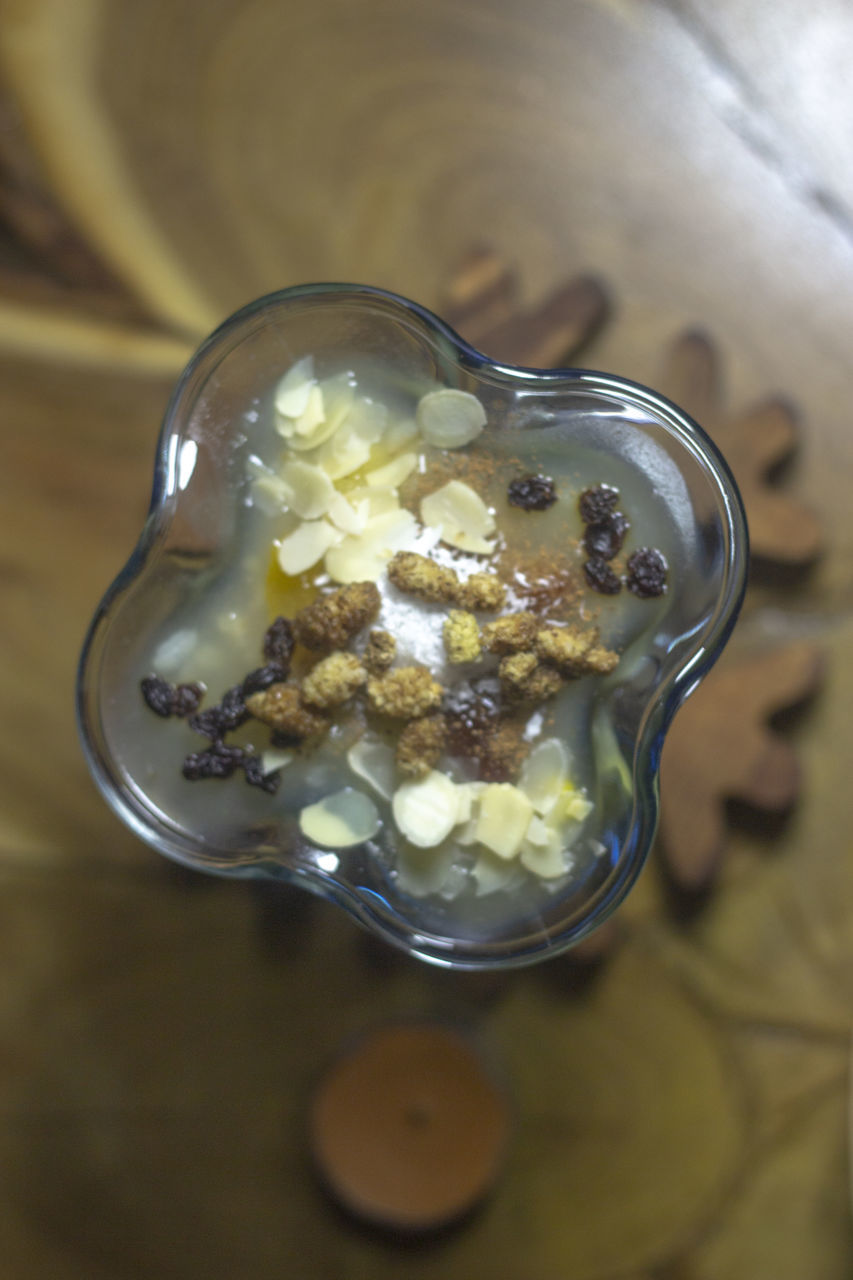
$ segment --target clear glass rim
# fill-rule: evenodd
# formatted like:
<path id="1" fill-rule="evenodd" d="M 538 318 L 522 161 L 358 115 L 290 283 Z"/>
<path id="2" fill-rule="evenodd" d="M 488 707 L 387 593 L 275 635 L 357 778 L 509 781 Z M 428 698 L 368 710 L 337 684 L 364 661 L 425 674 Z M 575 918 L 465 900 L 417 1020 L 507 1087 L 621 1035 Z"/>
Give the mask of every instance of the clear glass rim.
<path id="1" fill-rule="evenodd" d="M 628 845 L 624 846 L 617 871 L 577 922 L 552 935 L 532 926 L 528 937 L 466 947 L 459 940 L 414 933 L 382 907 L 381 895 L 372 890 L 356 889 L 318 871 L 275 866 L 274 876 L 305 888 L 342 907 L 351 917 L 405 952 L 441 966 L 462 969 L 519 967 L 563 951 L 585 938 L 618 907 L 636 880 L 652 847 L 659 809 L 659 760 L 664 734 L 678 708 L 719 656 L 736 622 L 746 588 L 748 561 L 748 532 L 742 501 L 727 462 L 703 428 L 673 402 L 642 384 L 607 373 L 572 367 L 545 370 L 496 362 L 474 348 L 432 311 L 402 296 L 374 286 L 342 283 L 317 283 L 282 289 L 257 298 L 230 315 L 201 343 L 178 380 L 165 411 L 157 446 L 151 500 L 141 535 L 128 560 L 104 594 L 85 635 L 76 682 L 76 716 L 83 749 L 92 777 L 111 808 L 135 834 L 158 852 L 189 867 L 229 877 L 269 877 L 273 872 L 263 864 L 229 866 L 208 863 L 186 842 L 174 840 L 146 820 L 116 783 L 91 721 L 92 672 L 102 650 L 108 616 L 114 604 L 142 572 L 159 535 L 172 518 L 165 499 L 174 489 L 175 458 L 168 445 L 176 424 L 182 420 L 200 376 L 223 357 L 232 338 L 272 308 L 299 300 L 360 301 L 370 299 L 416 322 L 417 328 L 439 343 L 462 369 L 513 389 L 526 385 L 555 390 L 573 388 L 632 404 L 662 421 L 711 478 L 719 502 L 725 554 L 721 586 L 713 613 L 689 655 L 664 680 L 648 709 L 631 764 L 634 804 Z"/>

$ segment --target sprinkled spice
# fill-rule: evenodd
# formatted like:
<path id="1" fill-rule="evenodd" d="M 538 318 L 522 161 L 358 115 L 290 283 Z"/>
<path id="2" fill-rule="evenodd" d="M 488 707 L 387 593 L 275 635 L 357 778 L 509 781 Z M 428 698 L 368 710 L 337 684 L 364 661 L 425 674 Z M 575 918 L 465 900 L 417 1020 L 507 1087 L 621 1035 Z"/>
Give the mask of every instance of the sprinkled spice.
<path id="1" fill-rule="evenodd" d="M 661 596 L 666 590 L 666 581 L 668 566 L 665 558 L 661 552 L 654 548 L 645 547 L 639 549 L 630 556 L 627 563 L 627 588 L 640 598 L 651 598 Z"/>
<path id="2" fill-rule="evenodd" d="M 553 479 L 546 476 L 532 474 L 510 482 L 507 491 L 508 504 L 530 511 L 544 511 L 553 505 L 557 500 L 556 488 Z"/>

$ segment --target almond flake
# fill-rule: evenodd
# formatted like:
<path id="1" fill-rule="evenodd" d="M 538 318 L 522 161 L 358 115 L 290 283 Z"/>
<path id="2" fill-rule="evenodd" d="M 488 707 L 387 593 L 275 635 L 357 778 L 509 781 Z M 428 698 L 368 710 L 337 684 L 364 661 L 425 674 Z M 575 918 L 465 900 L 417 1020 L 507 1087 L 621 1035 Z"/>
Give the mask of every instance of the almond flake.
<path id="1" fill-rule="evenodd" d="M 426 394 L 419 401 L 416 412 L 416 423 L 425 440 L 436 447 L 450 449 L 457 448 L 470 442 L 481 433 L 486 422 L 486 413 L 480 401 L 470 393 L 450 388 L 443 388 Z"/>
<path id="2" fill-rule="evenodd" d="M 295 531 L 283 539 L 278 546 L 277 558 L 280 566 L 285 573 L 291 576 L 295 576 L 313 567 L 341 537 L 341 533 L 324 519 L 301 523 Z"/>
<path id="3" fill-rule="evenodd" d="M 347 492 L 347 498 L 357 508 L 361 502 L 367 502 L 368 519 L 385 514 L 390 511 L 399 509 L 399 500 L 397 492 L 394 488 L 360 486 Z"/>
<path id="4" fill-rule="evenodd" d="M 542 825 L 547 837 L 544 842 L 535 842 L 529 839 L 525 840 L 521 848 L 520 861 L 525 868 L 543 879 L 554 879 L 566 873 L 567 865 L 563 842 L 558 832 Z"/>
<path id="5" fill-rule="evenodd" d="M 440 772 L 433 770 L 422 779 L 405 783 L 395 792 L 392 802 L 392 812 L 399 831 L 413 844 L 420 848 L 431 848 L 440 844 L 449 834 L 455 824 L 458 803 L 455 785 L 452 780 Z"/>
<path id="6" fill-rule="evenodd" d="M 333 490 L 333 494 L 329 504 L 327 514 L 334 525 L 345 534 L 354 535 L 360 535 L 365 529 L 369 519 L 369 508 L 366 502 L 354 505 L 337 490 Z"/>
<path id="7" fill-rule="evenodd" d="M 413 419 L 403 419 L 389 426 L 384 434 L 384 445 L 391 454 L 415 441 L 417 437 L 417 427 Z"/>
<path id="8" fill-rule="evenodd" d="M 367 486 L 384 488 L 386 487 L 397 488 L 408 478 L 416 468 L 418 459 L 416 453 L 408 452 L 400 455 L 384 465 L 367 472 L 364 478 Z"/>
<path id="9" fill-rule="evenodd" d="M 330 478 L 334 480 L 342 479 L 360 468 L 368 461 L 371 447 L 369 442 L 347 421 L 323 444 L 318 453 L 318 462 Z"/>
<path id="10" fill-rule="evenodd" d="M 278 383 L 274 398 L 276 412 L 284 417 L 298 419 L 306 410 L 311 389 L 315 385 L 313 359 L 310 355 L 295 363 Z"/>
<path id="11" fill-rule="evenodd" d="M 425 525 L 439 530 L 442 540 L 452 546 L 478 554 L 492 554 L 495 545 L 486 541 L 487 536 L 495 532 L 495 521 L 482 499 L 469 485 L 453 479 L 422 499 L 420 507 L 421 519 Z"/>
<path id="12" fill-rule="evenodd" d="M 396 762 L 394 749 L 375 735 L 365 733 L 362 738 L 351 747 L 347 753 L 347 761 L 351 769 L 385 800 L 390 800 L 393 794 L 396 780 Z"/>
<path id="13" fill-rule="evenodd" d="M 476 884 L 476 896 L 483 896 L 504 889 L 509 888 L 514 880 L 518 879 L 519 875 L 517 864 L 499 857 L 487 850 L 482 850 L 472 870 L 472 875 Z"/>
<path id="14" fill-rule="evenodd" d="M 366 794 L 352 788 L 344 788 L 303 809 L 299 816 L 299 826 L 306 838 L 315 844 L 330 848 L 344 848 L 359 844 L 375 835 L 380 826 L 380 818 L 376 805 Z"/>
<path id="15" fill-rule="evenodd" d="M 521 848 L 533 811 L 529 799 L 516 787 L 508 783 L 496 783 L 487 785 L 481 794 L 477 830 L 477 839 L 499 856 L 506 859 L 514 858 Z"/>
<path id="16" fill-rule="evenodd" d="M 417 535 L 417 524 L 411 513 L 404 509 L 400 508 L 369 519 L 363 533 L 358 536 L 347 536 L 337 545 L 331 548 L 326 556 L 325 567 L 333 581 L 343 584 L 366 580 L 377 581 L 383 572 L 388 560 L 395 551 L 404 549 Z"/>
<path id="17" fill-rule="evenodd" d="M 326 513 L 335 494 L 334 486 L 324 471 L 296 457 L 285 462 L 281 470 L 281 478 L 288 491 L 288 508 L 302 518 L 308 520 L 316 519 Z"/>
<path id="18" fill-rule="evenodd" d="M 548 814 L 562 793 L 567 781 L 569 765 L 568 751 L 562 742 L 551 737 L 537 744 L 523 763 L 518 785 L 528 798 L 538 814 Z"/>

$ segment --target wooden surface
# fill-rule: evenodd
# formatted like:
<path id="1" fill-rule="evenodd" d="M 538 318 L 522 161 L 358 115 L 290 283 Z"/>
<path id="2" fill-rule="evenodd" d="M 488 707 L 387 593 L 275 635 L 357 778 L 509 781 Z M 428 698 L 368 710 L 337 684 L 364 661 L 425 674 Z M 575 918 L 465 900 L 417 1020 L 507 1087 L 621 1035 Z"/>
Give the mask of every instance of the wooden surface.
<path id="1" fill-rule="evenodd" d="M 0 474 L 2 626 L 0 786 L 0 1250 L 4 1280 L 277 1277 L 570 1277 L 574 1280 L 846 1280 L 853 1270 L 847 1139 L 849 1046 L 853 1008 L 853 852 L 851 848 L 853 524 L 850 515 L 853 294 L 853 109 L 848 87 L 853 15 L 842 1 L 596 0 L 414 4 L 412 0 L 319 0 L 311 6 L 243 0 L 5 0 L 0 7 Z M 74 737 L 72 691 L 76 655 L 93 605 L 130 548 L 144 515 L 157 422 L 182 361 L 205 329 L 253 294 L 310 279 L 350 278 L 392 287 L 435 307 L 471 244 L 490 244 L 517 269 L 523 307 L 533 310 L 561 282 L 578 277 L 602 282 L 610 314 L 582 354 L 587 364 L 663 386 L 673 341 L 687 330 L 710 334 L 720 359 L 719 421 L 734 421 L 769 398 L 796 406 L 797 453 L 778 478 L 785 499 L 818 515 L 826 549 L 812 566 L 757 566 L 732 657 L 752 660 L 797 642 L 820 646 L 827 668 L 821 693 L 775 727 L 797 759 L 803 783 L 797 805 L 780 817 L 736 806 L 712 893 L 684 901 L 657 857 L 648 864 L 598 965 L 562 959 L 499 981 L 436 972 L 375 947 L 331 908 L 293 893 L 264 893 L 177 873 L 138 844 L 106 810 L 88 779 Z M 517 1123 L 503 1178 L 482 1211 L 420 1248 L 362 1231 L 330 1206 L 307 1160 L 304 1117 L 315 1081 L 344 1041 L 398 1014 L 449 1017 L 472 1029 L 508 1079 Z"/>

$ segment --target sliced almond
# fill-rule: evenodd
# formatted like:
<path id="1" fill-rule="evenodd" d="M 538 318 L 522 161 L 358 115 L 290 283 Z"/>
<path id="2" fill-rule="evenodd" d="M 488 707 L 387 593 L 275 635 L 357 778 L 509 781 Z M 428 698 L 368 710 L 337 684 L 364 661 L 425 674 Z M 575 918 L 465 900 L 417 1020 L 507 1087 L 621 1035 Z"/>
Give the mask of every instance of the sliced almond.
<path id="1" fill-rule="evenodd" d="M 400 889 L 414 897 L 422 897 L 440 892 L 448 880 L 459 857 L 459 851 L 451 841 L 426 849 L 401 841 L 397 856 L 397 878 Z"/>
<path id="2" fill-rule="evenodd" d="M 418 435 L 416 423 L 412 418 L 400 420 L 388 426 L 384 434 L 384 445 L 391 454 L 413 443 Z"/>
<path id="3" fill-rule="evenodd" d="M 538 814 L 546 814 L 551 810 L 563 791 L 568 778 L 569 756 L 565 745 L 557 738 L 550 738 L 542 741 L 535 746 L 523 763 L 518 784 L 527 797 Z"/>
<path id="4" fill-rule="evenodd" d="M 395 792 L 392 802 L 392 812 L 399 831 L 413 844 L 420 848 L 431 848 L 440 844 L 449 834 L 456 822 L 457 806 L 456 786 L 450 778 L 434 769 L 422 779 L 405 783 Z"/>
<path id="5" fill-rule="evenodd" d="M 476 896 L 484 896 L 497 891 L 509 888 L 519 877 L 518 865 L 513 861 L 509 861 L 499 857 L 487 850 L 482 850 L 472 870 L 472 875 L 476 885 Z"/>
<path id="6" fill-rule="evenodd" d="M 374 444 L 383 438 L 387 425 L 388 411 L 385 405 L 368 397 L 357 397 L 353 403 L 347 423 L 352 426 L 353 431 L 369 444 Z"/>
<path id="7" fill-rule="evenodd" d="M 278 383 L 274 398 L 276 412 L 286 418 L 298 419 L 306 410 L 311 389 L 315 384 L 313 358 L 309 355 L 295 363 Z"/>
<path id="8" fill-rule="evenodd" d="M 427 394 L 420 399 L 416 412 L 416 423 L 425 440 L 436 447 L 450 449 L 461 447 L 476 438 L 482 431 L 486 422 L 486 412 L 480 401 L 470 393 L 450 388 L 443 388 Z"/>
<path id="9" fill-rule="evenodd" d="M 417 455 L 413 452 L 407 452 L 400 455 L 384 465 L 367 472 L 364 478 L 367 486 L 385 488 L 398 488 L 412 473 L 417 465 Z"/>
<path id="10" fill-rule="evenodd" d="M 396 784 L 396 762 L 394 748 L 374 735 L 367 733 L 347 751 L 347 761 L 350 768 L 384 799 L 390 801 Z"/>
<path id="11" fill-rule="evenodd" d="M 344 788 L 303 809 L 299 816 L 299 826 L 306 838 L 315 844 L 334 849 L 350 847 L 359 844 L 375 835 L 380 826 L 379 812 L 373 801 L 364 793 L 352 788 Z"/>
<path id="12" fill-rule="evenodd" d="M 331 434 L 338 429 L 348 416 L 354 401 L 354 380 L 351 374 L 345 372 L 327 379 L 318 384 L 323 410 L 322 420 Z M 297 422 L 297 433 L 302 436 L 310 434 L 316 424 L 307 422 L 304 414 Z M 313 401 L 309 395 L 309 410 Z"/>
<path id="13" fill-rule="evenodd" d="M 258 475 L 251 483 L 251 495 L 252 503 L 268 516 L 276 515 L 287 510 L 292 496 L 291 491 L 281 478 L 270 473 L 265 475 Z"/>
<path id="14" fill-rule="evenodd" d="M 326 513 L 332 500 L 336 493 L 334 486 L 326 473 L 319 467 L 298 458 L 291 458 L 286 461 L 280 471 L 281 478 L 288 492 L 288 507 L 303 519 L 310 520 L 318 518 Z"/>
<path id="15" fill-rule="evenodd" d="M 357 508 L 361 502 L 367 502 L 368 519 L 398 509 L 400 505 L 396 489 L 388 487 L 361 486 L 347 491 L 347 499 Z"/>
<path id="16" fill-rule="evenodd" d="M 367 503 L 353 504 L 342 494 L 334 489 L 327 511 L 329 518 L 336 528 L 349 535 L 357 536 L 364 532 L 369 520 L 369 508 Z"/>
<path id="17" fill-rule="evenodd" d="M 278 415 L 276 419 L 276 430 L 287 440 L 290 447 L 296 450 L 303 451 L 316 447 L 335 430 L 335 426 L 326 422 L 322 391 L 319 386 L 315 385 L 310 390 L 307 407 L 299 418 L 294 419 Z"/>
<path id="18" fill-rule="evenodd" d="M 493 544 L 487 541 L 488 535 L 493 534 L 496 527 L 494 518 L 479 495 L 469 486 L 462 481 L 452 480 L 422 499 L 420 506 L 421 519 L 425 525 L 438 530 L 443 541 L 457 548 L 478 554 L 490 554 L 494 549 Z"/>
<path id="19" fill-rule="evenodd" d="M 583 790 L 577 790 L 568 784 L 565 785 L 555 803 L 546 816 L 546 822 L 549 827 L 558 828 L 564 825 L 578 825 L 586 819 L 594 807 Z"/>
<path id="20" fill-rule="evenodd" d="M 486 786 L 480 797 L 477 830 L 477 839 L 500 857 L 507 859 L 514 858 L 520 851 L 533 811 L 530 801 L 518 788 L 508 783 L 494 783 Z"/>
<path id="21" fill-rule="evenodd" d="M 283 571 L 290 576 L 295 576 L 313 567 L 343 535 L 324 519 L 304 522 L 280 542 L 277 553 L 278 562 Z"/>
<path id="22" fill-rule="evenodd" d="M 554 879 L 566 873 L 567 864 L 563 843 L 558 832 L 542 824 L 546 839 L 542 842 L 527 839 L 523 842 L 520 854 L 520 861 L 525 868 L 543 879 Z"/>
<path id="23" fill-rule="evenodd" d="M 318 453 L 318 463 L 332 480 L 342 479 L 362 467 L 369 460 L 371 445 L 353 426 L 350 421 L 345 421 L 321 447 Z"/>
<path id="24" fill-rule="evenodd" d="M 326 554 L 325 568 L 334 581 L 344 584 L 359 581 L 377 581 L 394 552 L 405 548 L 417 536 L 417 524 L 411 513 L 404 509 L 399 508 L 370 519 L 361 535 L 346 537 Z"/>

